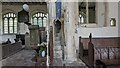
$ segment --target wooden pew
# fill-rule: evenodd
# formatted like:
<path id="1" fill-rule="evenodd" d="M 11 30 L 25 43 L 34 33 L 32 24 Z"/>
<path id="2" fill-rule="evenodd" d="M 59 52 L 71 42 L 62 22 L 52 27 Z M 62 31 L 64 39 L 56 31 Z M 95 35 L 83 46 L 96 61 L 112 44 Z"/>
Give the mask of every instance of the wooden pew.
<path id="1" fill-rule="evenodd" d="M 90 40 L 88 43 L 88 49 L 84 49 L 84 46 L 81 40 L 81 35 L 79 38 L 79 57 L 85 64 L 86 62 L 86 65 L 90 67 L 93 66 L 93 62 L 92 62 L 94 58 L 92 54 L 93 52 L 93 46 L 92 41 L 91 37 L 92 39 L 92 35 L 91 32 L 89 36 Z"/>
<path id="2" fill-rule="evenodd" d="M 80 35 L 79 40 L 79 58 L 82 58 L 84 56 L 88 56 L 88 49 L 84 49 L 83 43 L 82 43 L 81 39 L 82 37 Z"/>
<path id="3" fill-rule="evenodd" d="M 120 65 L 120 46 L 114 46 L 108 45 L 110 46 L 106 45 L 100 45 L 102 46 L 98 45 L 100 46 L 96 45 L 93 45 L 92 40 L 92 35 L 91 32 L 89 36 L 88 49 L 88 55 L 85 55 L 84 57 L 84 47 L 82 46 L 84 46 L 82 42 L 81 41 L 81 37 L 79 37 L 79 55 L 80 59 L 84 60 L 82 61 L 86 63 L 86 65 L 90 66 L 88 67 L 93 67 L 97 65 L 98 66 L 103 66 L 101 67 L 106 68 L 106 66 L 111 65 Z"/>
<path id="4" fill-rule="evenodd" d="M 79 58 L 82 59 L 83 57 L 83 52 L 84 48 L 83 47 L 83 43 L 81 41 L 81 35 L 79 38 Z"/>
<path id="5" fill-rule="evenodd" d="M 88 45 L 88 60 L 89 66 L 94 66 L 94 61 L 93 63 L 94 59 L 94 46 L 92 42 L 92 34 L 90 32 L 89 39 L 90 39 Z"/>
<path id="6" fill-rule="evenodd" d="M 96 45 L 93 45 L 92 40 L 92 34 L 90 34 L 89 38 L 90 40 L 88 44 L 88 61 L 91 66 L 99 66 L 103 68 L 106 68 L 106 66 L 113 65 L 120 65 L 119 60 L 120 62 L 120 46 L 114 46 L 108 45 L 110 46 L 106 45 L 98 45 L 100 46 Z M 97 62 L 98 60 L 100 63 L 100 64 Z"/>
<path id="7" fill-rule="evenodd" d="M 107 66 L 111 66 L 112 65 L 116 66 L 116 65 L 120 65 L 120 46 L 94 46 L 94 50 L 95 52 L 94 52 L 94 56 L 96 57 L 94 59 L 95 59 L 94 63 L 95 62 L 95 64 L 97 64 L 99 66 L 99 65 L 103 65 L 104 64 L 107 67 Z M 97 61 L 99 61 L 98 63 Z M 100 61 L 101 63 L 99 63 Z M 103 64 L 100 64 L 103 63 Z M 97 61 L 96 60 L 97 60 Z"/>
<path id="8" fill-rule="evenodd" d="M 0 46 L 2 47 L 2 59 L 4 59 L 14 54 L 22 49 L 22 43 L 20 42 L 15 42 L 17 43 L 12 43 L 11 45 L 11 43 Z"/>

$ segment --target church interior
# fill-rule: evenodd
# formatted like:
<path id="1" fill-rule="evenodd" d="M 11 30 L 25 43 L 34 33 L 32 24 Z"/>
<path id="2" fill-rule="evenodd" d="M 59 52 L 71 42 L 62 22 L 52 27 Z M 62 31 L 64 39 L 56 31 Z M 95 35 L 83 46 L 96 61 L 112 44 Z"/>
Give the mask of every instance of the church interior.
<path id="1" fill-rule="evenodd" d="M 0 0 L 0 67 L 4 68 L 9 67 L 22 67 L 29 66 L 27 67 L 37 66 L 45 66 L 43 67 L 52 66 L 65 67 L 69 66 L 72 67 L 72 66 L 81 68 L 119 68 L 120 66 L 120 22 L 119 24 L 120 18 L 120 4 L 119 0 L 100 0 L 102 1 L 96 0 L 74 0 L 76 1 L 68 0 Z"/>

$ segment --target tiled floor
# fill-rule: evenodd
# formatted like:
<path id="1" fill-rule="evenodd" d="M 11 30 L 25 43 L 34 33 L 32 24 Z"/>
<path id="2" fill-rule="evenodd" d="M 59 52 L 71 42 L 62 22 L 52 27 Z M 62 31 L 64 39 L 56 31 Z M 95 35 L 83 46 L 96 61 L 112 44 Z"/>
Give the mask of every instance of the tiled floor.
<path id="1" fill-rule="evenodd" d="M 35 66 L 35 61 L 34 63 L 31 59 L 35 56 L 35 51 L 33 50 L 23 50 L 19 52 L 18 52 L 15 54 L 3 60 L 2 61 L 2 65 L 5 66 Z"/>

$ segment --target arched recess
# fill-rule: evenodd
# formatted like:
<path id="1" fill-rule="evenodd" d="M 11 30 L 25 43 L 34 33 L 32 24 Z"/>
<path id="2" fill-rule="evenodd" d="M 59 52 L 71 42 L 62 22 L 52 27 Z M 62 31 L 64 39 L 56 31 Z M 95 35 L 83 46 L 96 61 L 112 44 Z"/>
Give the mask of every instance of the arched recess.
<path id="1" fill-rule="evenodd" d="M 61 21 L 58 19 L 56 19 L 54 24 L 55 28 L 55 32 L 59 33 L 61 29 Z"/>

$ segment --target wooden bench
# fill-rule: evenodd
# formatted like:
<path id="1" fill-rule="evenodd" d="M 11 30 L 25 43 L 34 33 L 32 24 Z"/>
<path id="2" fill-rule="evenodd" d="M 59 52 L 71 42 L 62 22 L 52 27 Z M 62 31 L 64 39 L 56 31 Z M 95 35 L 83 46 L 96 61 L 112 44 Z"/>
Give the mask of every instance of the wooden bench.
<path id="1" fill-rule="evenodd" d="M 90 37 L 90 41 L 88 43 L 88 49 L 84 49 L 83 42 L 82 44 L 81 37 L 79 37 L 79 57 L 82 61 L 83 60 L 84 63 L 86 63 L 86 65 L 92 67 L 90 66 L 95 66 L 93 64 L 95 63 L 91 62 L 95 60 L 94 59 L 92 52 L 93 54 L 93 49 L 92 38 L 91 40 L 92 35 L 90 33 L 89 39 Z"/>
<path id="2" fill-rule="evenodd" d="M 22 49 L 22 43 L 20 42 L 15 42 L 17 43 L 12 43 L 11 45 L 11 43 L 3 45 L 1 45 L 2 49 L 2 59 L 4 59 L 14 54 Z"/>
<path id="3" fill-rule="evenodd" d="M 90 41 L 89 39 L 88 46 L 88 50 L 85 51 L 84 46 L 83 48 L 83 43 L 81 41 L 81 37 L 79 37 L 79 55 L 80 59 L 84 60 L 82 61 L 86 63 L 86 65 L 91 66 L 96 66 L 96 64 L 99 65 L 103 65 L 103 68 L 105 64 L 105 66 L 110 65 L 119 65 L 120 55 L 120 46 L 114 46 L 108 45 L 110 46 L 106 45 L 100 45 L 102 46 L 98 45 L 100 46 L 94 45 L 93 46 L 92 39 L 92 34 L 90 34 L 89 37 Z M 87 53 L 85 56 L 84 53 L 87 52 Z"/>
<path id="4" fill-rule="evenodd" d="M 111 66 L 114 65 L 114 66 L 120 65 L 120 47 L 119 46 L 94 46 L 94 60 L 95 60 L 95 63 L 98 66 L 102 65 L 103 66 L 105 65 L 107 67 L 107 66 Z M 100 64 L 99 62 L 101 62 Z M 99 62 L 96 62 L 99 61 Z M 96 60 L 97 60 L 97 61 Z M 101 64 L 102 63 L 102 64 Z"/>

